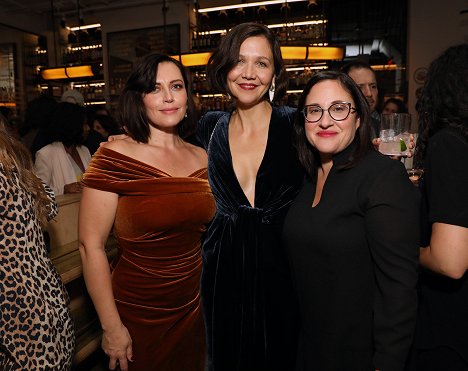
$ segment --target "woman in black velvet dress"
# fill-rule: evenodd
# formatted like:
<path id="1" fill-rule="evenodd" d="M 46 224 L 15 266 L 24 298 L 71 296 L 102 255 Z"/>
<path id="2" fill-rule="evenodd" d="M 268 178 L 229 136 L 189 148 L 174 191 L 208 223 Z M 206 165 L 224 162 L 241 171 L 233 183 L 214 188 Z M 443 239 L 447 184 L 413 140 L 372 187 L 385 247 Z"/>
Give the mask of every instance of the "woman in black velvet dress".
<path id="1" fill-rule="evenodd" d="M 342 73 L 327 71 L 315 74 L 304 89 L 299 102 L 295 126 L 298 154 L 308 176 L 300 192 L 290 208 L 284 223 L 284 237 L 298 294 L 303 325 L 301 331 L 296 369 L 302 371 L 338 371 L 403 370 L 411 344 L 416 318 L 417 297 L 416 286 L 418 274 L 419 198 L 416 190 L 409 180 L 404 166 L 398 161 L 391 160 L 373 149 L 370 141 L 371 123 L 369 108 L 359 88 L 350 77 Z"/>
<path id="2" fill-rule="evenodd" d="M 294 369 L 299 317 L 287 260 L 279 238 L 285 214 L 303 179 L 303 172 L 292 144 L 292 125 L 295 109 L 271 105 L 282 97 L 286 91 L 287 79 L 278 42 L 273 32 L 263 25 L 251 23 L 235 26 L 225 37 L 209 61 L 208 74 L 213 89 L 232 96 L 234 108 L 231 112 L 209 112 L 200 120 L 199 139 L 207 150 L 209 158 L 209 181 L 216 201 L 217 211 L 203 244 L 202 299 L 207 331 L 210 370 L 221 371 L 278 370 L 285 371 Z"/>

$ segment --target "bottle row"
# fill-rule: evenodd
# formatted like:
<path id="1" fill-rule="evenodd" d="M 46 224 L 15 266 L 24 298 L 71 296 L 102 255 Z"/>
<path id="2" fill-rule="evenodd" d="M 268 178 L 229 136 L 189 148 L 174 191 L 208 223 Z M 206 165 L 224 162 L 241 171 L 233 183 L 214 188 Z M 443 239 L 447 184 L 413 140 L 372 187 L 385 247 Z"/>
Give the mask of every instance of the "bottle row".
<path id="1" fill-rule="evenodd" d="M 64 50 L 62 56 L 64 64 L 72 64 L 86 62 L 102 62 L 103 55 L 102 46 L 101 44 L 94 44 L 89 46 L 77 47 L 69 47 Z"/>
<path id="2" fill-rule="evenodd" d="M 318 43 L 326 41 L 327 27 L 326 21 L 322 19 L 322 20 L 315 21 L 316 23 L 303 25 L 278 27 L 276 30 L 276 34 L 281 44 L 284 45 L 293 44 L 298 42 L 303 43 Z M 192 32 L 191 46 L 192 50 L 206 50 L 215 49 L 219 44 L 223 36 L 223 33 L 211 33 L 209 31 Z"/>

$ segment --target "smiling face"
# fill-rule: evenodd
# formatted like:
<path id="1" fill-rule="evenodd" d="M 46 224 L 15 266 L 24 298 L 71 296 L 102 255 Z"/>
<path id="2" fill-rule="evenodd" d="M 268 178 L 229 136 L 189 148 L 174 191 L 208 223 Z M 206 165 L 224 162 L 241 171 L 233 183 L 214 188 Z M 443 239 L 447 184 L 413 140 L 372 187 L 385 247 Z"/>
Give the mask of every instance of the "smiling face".
<path id="1" fill-rule="evenodd" d="M 253 106 L 263 100 L 266 93 L 270 87 L 274 76 L 274 63 L 272 49 L 267 39 L 262 36 L 254 36 L 246 39 L 240 46 L 238 62 L 229 72 L 227 76 L 227 81 L 229 90 L 232 96 L 236 98 L 238 107 L 248 107 Z"/>
<path id="2" fill-rule="evenodd" d="M 367 68 L 353 68 L 347 73 L 355 82 L 359 87 L 366 98 L 369 104 L 371 112 L 375 111 L 377 106 L 378 98 L 378 90 L 375 73 L 371 70 Z"/>
<path id="3" fill-rule="evenodd" d="M 305 105 L 317 105 L 324 109 L 323 115 L 319 121 L 312 123 L 305 121 L 305 131 L 307 139 L 311 145 L 317 149 L 323 162 L 330 158 L 334 154 L 341 152 L 352 143 L 356 134 L 356 131 L 360 124 L 360 120 L 353 109 L 345 120 L 339 121 L 332 119 L 327 110 L 332 104 L 340 102 L 347 102 L 351 103 L 351 107 L 356 107 L 355 103 L 350 93 L 344 89 L 340 82 L 336 80 L 325 80 L 318 83 L 312 87 L 305 100 Z"/>
<path id="4" fill-rule="evenodd" d="M 174 130 L 177 125 L 183 120 L 187 109 L 187 93 L 182 74 L 178 67 L 174 63 L 168 62 L 161 62 L 158 66 L 155 89 L 151 93 L 144 94 L 143 101 L 148 119 L 151 126 L 159 128 L 163 130 Z"/>

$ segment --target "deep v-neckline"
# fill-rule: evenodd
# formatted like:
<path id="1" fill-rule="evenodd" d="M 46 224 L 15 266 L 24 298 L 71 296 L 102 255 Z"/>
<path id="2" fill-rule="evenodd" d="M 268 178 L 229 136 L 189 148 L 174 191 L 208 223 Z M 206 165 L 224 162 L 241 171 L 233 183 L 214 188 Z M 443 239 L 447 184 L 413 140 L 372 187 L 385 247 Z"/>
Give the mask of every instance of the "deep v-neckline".
<path id="1" fill-rule="evenodd" d="M 257 198 L 258 180 L 258 176 L 265 162 L 266 157 L 269 150 L 271 140 L 270 140 L 273 112 L 273 108 L 270 114 L 269 124 L 268 125 L 267 139 L 264 152 L 261 160 L 255 177 L 254 194 L 254 204 L 252 205 L 240 183 L 234 167 L 233 157 L 230 144 L 229 131 L 230 122 L 232 117 L 232 112 L 228 118 L 228 119 L 224 128 L 227 145 L 231 167 L 234 177 L 239 188 L 244 198 L 247 205 L 253 208 L 257 208 Z"/>

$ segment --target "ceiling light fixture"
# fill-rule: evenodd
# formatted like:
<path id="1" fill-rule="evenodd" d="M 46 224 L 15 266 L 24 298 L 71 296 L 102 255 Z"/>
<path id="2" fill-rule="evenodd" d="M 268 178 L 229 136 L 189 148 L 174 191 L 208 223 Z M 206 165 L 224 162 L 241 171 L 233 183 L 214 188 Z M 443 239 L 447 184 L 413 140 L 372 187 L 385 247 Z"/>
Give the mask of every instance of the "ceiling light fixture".
<path id="1" fill-rule="evenodd" d="M 289 3 L 300 2 L 304 2 L 309 0 L 287 0 L 289 1 L 281 0 L 271 0 L 269 1 L 264 1 L 249 3 L 244 3 L 229 5 L 214 7 L 205 8 L 201 8 L 197 10 L 196 11 L 200 13 L 204 13 L 218 11 L 222 10 L 237 9 L 241 7 L 258 7 L 264 5 L 271 5 Z"/>
<path id="2" fill-rule="evenodd" d="M 97 28 L 101 27 L 101 24 L 97 23 L 96 24 L 92 24 L 80 26 L 70 27 L 66 27 L 71 31 L 84 30 L 86 29 Z"/>
<path id="3" fill-rule="evenodd" d="M 70 66 L 51 68 L 47 68 L 41 69 L 41 75 L 44 80 L 55 80 L 68 79 L 88 77 L 93 77 L 94 73 L 91 65 L 81 65 L 79 66 Z"/>
<path id="4" fill-rule="evenodd" d="M 340 47 L 328 47 L 322 46 L 318 47 L 314 46 L 281 46 L 281 51 L 283 59 L 296 60 L 342 60 L 344 56 L 344 49 Z M 172 58 L 176 59 L 182 63 L 185 67 L 194 66 L 198 66 L 207 64 L 212 52 L 202 52 L 198 53 L 190 53 L 177 55 L 173 55 Z"/>

